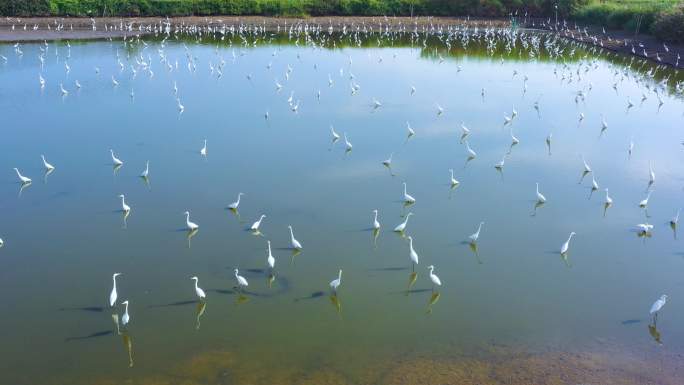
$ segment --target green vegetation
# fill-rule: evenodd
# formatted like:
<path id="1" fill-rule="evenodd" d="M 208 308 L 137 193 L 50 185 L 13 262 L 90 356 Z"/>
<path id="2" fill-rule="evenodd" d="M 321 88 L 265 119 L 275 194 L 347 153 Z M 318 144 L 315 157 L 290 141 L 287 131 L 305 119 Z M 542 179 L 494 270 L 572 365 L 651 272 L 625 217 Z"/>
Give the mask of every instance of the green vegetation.
<path id="1" fill-rule="evenodd" d="M 7 16 L 172 16 L 199 15 L 254 15 L 277 16 L 314 16 L 325 15 L 358 16 L 384 15 L 391 16 L 429 15 L 436 16 L 465 16 L 506 17 L 515 12 L 543 17 L 554 15 L 554 5 L 558 3 L 559 17 L 567 16 L 580 4 L 588 0 L 0 0 L 0 14 Z"/>
<path id="2" fill-rule="evenodd" d="M 683 0 L 0 0 L 0 16 L 79 16 L 83 17 L 112 16 L 260 15 L 269 16 L 321 16 L 325 15 L 350 16 L 450 16 L 507 17 L 514 13 L 547 18 L 556 16 L 556 4 L 559 18 L 570 18 L 580 22 L 604 26 L 611 29 L 624 29 L 629 31 L 650 32 L 661 38 L 671 41 L 680 41 L 684 38 L 682 32 L 684 15 Z"/>
<path id="3" fill-rule="evenodd" d="M 682 0 L 593 0 L 573 13 L 573 18 L 579 21 L 592 24 L 604 26 L 611 29 L 624 29 L 630 31 L 648 32 L 652 30 L 655 21 L 662 13 L 671 11 Z"/>

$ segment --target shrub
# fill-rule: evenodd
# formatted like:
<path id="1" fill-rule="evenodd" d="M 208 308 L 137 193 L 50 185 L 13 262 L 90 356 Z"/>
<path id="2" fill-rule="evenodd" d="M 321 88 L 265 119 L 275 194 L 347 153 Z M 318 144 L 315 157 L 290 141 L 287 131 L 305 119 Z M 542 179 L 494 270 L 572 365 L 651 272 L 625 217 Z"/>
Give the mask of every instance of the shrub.
<path id="1" fill-rule="evenodd" d="M 660 39 L 666 41 L 680 43 L 684 42 L 684 4 L 681 4 L 672 10 L 660 13 L 656 18 L 651 28 L 654 35 Z"/>

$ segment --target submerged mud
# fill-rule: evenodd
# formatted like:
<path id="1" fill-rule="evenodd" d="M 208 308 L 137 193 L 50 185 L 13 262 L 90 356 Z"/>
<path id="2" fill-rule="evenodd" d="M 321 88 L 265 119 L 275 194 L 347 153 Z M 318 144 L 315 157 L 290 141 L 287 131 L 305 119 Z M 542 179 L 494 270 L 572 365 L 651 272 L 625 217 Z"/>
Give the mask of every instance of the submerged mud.
<path id="1" fill-rule="evenodd" d="M 393 357 L 377 362 L 370 362 L 359 372 L 347 373 L 340 370 L 335 364 L 322 358 L 303 366 L 266 367 L 258 361 L 242 361 L 239 354 L 221 350 L 214 350 L 200 353 L 170 369 L 169 373 L 126 379 L 99 379 L 87 383 L 98 385 L 111 385 L 124 383 L 134 385 L 249 385 L 271 384 L 288 385 L 441 385 L 449 384 L 460 385 L 575 385 L 584 384 L 641 385 L 645 384 L 662 385 L 679 385 L 684 375 L 684 369 L 677 355 L 656 354 L 635 356 L 618 348 L 578 352 L 553 351 L 541 352 L 521 352 L 510 348 L 492 347 L 474 356 L 438 356 L 412 353 Z"/>

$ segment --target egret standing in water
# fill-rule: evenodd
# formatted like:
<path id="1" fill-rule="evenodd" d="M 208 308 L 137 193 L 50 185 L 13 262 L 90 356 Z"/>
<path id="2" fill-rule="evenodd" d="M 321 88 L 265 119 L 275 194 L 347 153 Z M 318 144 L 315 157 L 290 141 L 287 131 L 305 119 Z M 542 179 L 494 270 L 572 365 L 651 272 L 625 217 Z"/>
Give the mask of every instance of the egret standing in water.
<path id="1" fill-rule="evenodd" d="M 54 170 L 55 168 L 54 166 L 47 162 L 44 155 L 41 155 L 42 161 L 46 172 L 49 172 Z"/>
<path id="2" fill-rule="evenodd" d="M 477 231 L 471 235 L 469 237 L 471 243 L 476 243 L 479 237 L 480 233 L 482 227 L 485 222 L 483 220 L 479 225 Z"/>
<path id="3" fill-rule="evenodd" d="M 237 201 L 234 202 L 228 205 L 228 208 L 232 210 L 237 210 L 240 203 L 241 196 L 245 194 L 241 192 L 238 194 Z"/>
<path id="4" fill-rule="evenodd" d="M 404 232 L 408 222 L 409 217 L 414 214 L 411 212 L 409 212 L 405 217 L 404 221 L 395 227 L 394 230 L 396 232 Z"/>
<path id="5" fill-rule="evenodd" d="M 605 188 L 605 192 L 606 194 L 605 198 L 605 202 L 604 202 L 606 206 L 608 206 L 612 205 L 613 201 L 613 200 L 609 195 L 609 193 L 608 188 Z"/>
<path id="6" fill-rule="evenodd" d="M 658 313 L 666 303 L 667 301 L 668 296 L 666 295 L 662 295 L 659 299 L 654 302 L 650 310 L 650 314 L 655 316 L 654 317 L 654 324 L 657 320 L 657 317 Z"/>
<path id="7" fill-rule="evenodd" d="M 343 133 L 346 149 L 347 152 L 351 151 L 353 148 L 352 144 L 349 141 L 347 137 L 346 132 Z"/>
<path id="8" fill-rule="evenodd" d="M 651 191 L 649 191 L 646 198 L 639 202 L 639 207 L 644 208 L 644 209 L 647 208 L 649 199 L 650 199 L 650 196 L 653 191 L 652 189 Z"/>
<path id="9" fill-rule="evenodd" d="M 560 251 L 561 255 L 563 255 L 567 254 L 569 247 L 570 242 L 572 238 L 576 233 L 575 232 L 571 232 L 568 239 L 567 240 L 562 246 Z"/>
<path id="10" fill-rule="evenodd" d="M 271 244 L 270 239 L 268 242 L 267 240 L 268 250 L 267 263 L 270 269 L 273 270 L 274 268 L 275 263 L 275 259 L 272 254 L 271 248 Z"/>
<path id="11" fill-rule="evenodd" d="M 110 149 L 110 152 L 112 160 L 114 166 L 122 166 L 123 164 L 123 162 L 115 156 L 115 155 L 112 149 Z"/>
<path id="12" fill-rule="evenodd" d="M 242 292 L 243 288 L 248 286 L 248 282 L 243 276 L 239 275 L 239 270 L 235 268 L 234 273 L 235 277 L 237 281 L 240 292 Z"/>
<path id="13" fill-rule="evenodd" d="M 449 169 L 450 175 L 450 185 L 452 188 L 457 186 L 460 182 L 456 179 L 454 178 L 454 174 L 453 169 Z"/>
<path id="14" fill-rule="evenodd" d="M 419 259 L 418 255 L 414 249 L 413 246 L 413 240 L 411 236 L 408 236 L 409 244 L 409 256 L 412 263 L 412 267 L 414 272 L 415 270 L 415 265 L 419 264 Z"/>
<path id="15" fill-rule="evenodd" d="M 537 202 L 540 203 L 545 203 L 546 201 L 546 199 L 544 195 L 539 192 L 539 184 L 537 181 L 536 186 L 536 190 Z"/>
<path id="16" fill-rule="evenodd" d="M 120 273 L 114 273 L 112 277 L 113 282 L 113 286 L 111 291 L 109 300 L 110 306 L 110 307 L 114 307 L 115 306 L 118 295 L 117 290 L 117 286 L 116 279 L 119 275 L 123 275 Z"/>
<path id="17" fill-rule="evenodd" d="M 434 292 L 435 285 L 436 286 L 441 286 L 441 281 L 438 276 L 434 274 L 434 267 L 435 266 L 431 265 L 427 267 L 430 271 L 429 276 L 433 284 L 432 291 Z"/>
<path id="18" fill-rule="evenodd" d="M 202 148 L 200 149 L 200 153 L 201 155 L 206 157 L 207 155 L 207 141 L 208 140 L 204 139 L 204 144 Z"/>
<path id="19" fill-rule="evenodd" d="M 291 225 L 288 225 L 289 231 L 290 231 L 291 241 L 291 248 L 295 250 L 300 250 L 303 248 L 302 247 L 301 243 L 297 240 L 295 238 L 293 234 L 293 229 Z"/>
<path id="20" fill-rule="evenodd" d="M 412 196 L 407 193 L 407 186 L 406 182 L 403 182 L 404 191 L 403 195 L 403 199 L 404 203 L 411 204 L 415 203 L 417 201 Z"/>
<path id="21" fill-rule="evenodd" d="M 195 223 L 190 221 L 189 219 L 190 215 L 189 211 L 185 211 L 184 214 L 186 217 L 186 226 L 187 230 L 192 231 L 193 231 L 197 230 L 199 226 Z"/>
<path id="22" fill-rule="evenodd" d="M 29 178 L 25 176 L 23 176 L 17 168 L 14 168 L 15 171 L 22 185 L 23 184 L 28 184 L 32 182 L 33 181 Z"/>
<path id="23" fill-rule="evenodd" d="M 121 200 L 121 207 L 122 207 L 121 211 L 125 213 L 129 213 L 131 209 L 130 206 L 125 203 L 125 197 L 122 193 L 118 196 Z"/>
<path id="24" fill-rule="evenodd" d="M 262 220 L 267 216 L 262 214 L 258 220 L 251 225 L 250 230 L 256 232 L 258 231 L 262 221 Z"/>
<path id="25" fill-rule="evenodd" d="M 144 179 L 148 178 L 149 172 L 149 161 L 150 160 L 146 161 L 146 166 L 142 173 L 141 172 L 140 177 Z"/>
<path id="26" fill-rule="evenodd" d="M 204 291 L 198 285 L 198 278 L 197 276 L 193 276 L 192 278 L 191 276 L 191 280 L 194 280 L 194 283 L 196 294 L 200 300 L 200 301 L 204 301 L 206 297 L 206 295 Z"/>
<path id="27" fill-rule="evenodd" d="M 329 284 L 334 293 L 336 294 L 337 292 L 338 287 L 341 285 L 342 269 L 340 269 L 338 273 L 338 277 L 330 282 L 330 284 Z"/>
<path id="28" fill-rule="evenodd" d="M 121 319 L 122 321 L 122 325 L 125 326 L 129 323 L 130 319 L 130 317 L 128 311 L 128 307 L 129 303 L 128 300 L 125 301 L 121 304 L 125 306 L 125 311 Z"/>
<path id="29" fill-rule="evenodd" d="M 378 210 L 376 209 L 373 210 L 374 216 L 373 225 L 373 229 L 376 230 L 380 229 L 380 224 L 378 220 Z"/>

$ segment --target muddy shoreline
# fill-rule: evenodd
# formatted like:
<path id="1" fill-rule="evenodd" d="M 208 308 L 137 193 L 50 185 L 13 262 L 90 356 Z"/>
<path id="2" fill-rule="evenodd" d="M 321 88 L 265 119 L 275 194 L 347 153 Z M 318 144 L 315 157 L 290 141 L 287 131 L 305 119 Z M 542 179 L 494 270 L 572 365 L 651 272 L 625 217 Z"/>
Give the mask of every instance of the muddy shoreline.
<path id="1" fill-rule="evenodd" d="M 50 40 L 75 40 L 117 38 L 155 34 L 155 30 L 148 26 L 160 26 L 169 22 L 173 29 L 180 28 L 185 29 L 191 26 L 204 27 L 234 26 L 237 30 L 241 27 L 258 27 L 270 31 L 282 31 L 293 25 L 319 25 L 325 29 L 332 25 L 338 31 L 343 26 L 365 28 L 375 31 L 386 30 L 431 31 L 451 26 L 462 26 L 483 28 L 490 27 L 506 28 L 511 26 L 509 19 L 492 19 L 453 17 L 345 17 L 338 16 L 299 18 L 250 16 L 217 16 L 209 17 L 190 16 L 170 18 L 156 17 L 132 18 L 109 17 L 105 18 L 74 18 L 52 17 L 24 18 L 0 18 L 0 42 L 26 42 Z M 633 36 L 623 31 L 610 31 L 606 33 L 593 29 L 587 34 L 566 31 L 558 32 L 536 28 L 540 25 L 529 22 L 525 27 L 558 34 L 562 38 L 599 47 L 621 54 L 634 56 L 660 64 L 678 68 L 684 67 L 684 61 L 677 58 L 684 55 L 684 45 L 670 45 L 667 53 L 661 42 L 649 35 Z M 131 26 L 122 30 L 122 26 Z M 631 47 L 635 47 L 634 54 Z"/>

